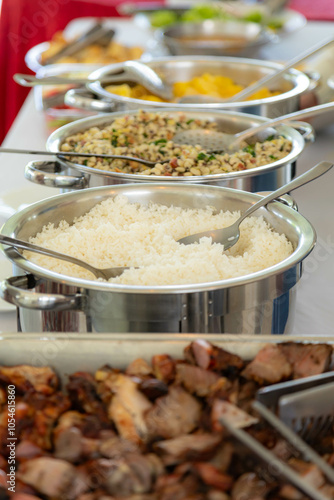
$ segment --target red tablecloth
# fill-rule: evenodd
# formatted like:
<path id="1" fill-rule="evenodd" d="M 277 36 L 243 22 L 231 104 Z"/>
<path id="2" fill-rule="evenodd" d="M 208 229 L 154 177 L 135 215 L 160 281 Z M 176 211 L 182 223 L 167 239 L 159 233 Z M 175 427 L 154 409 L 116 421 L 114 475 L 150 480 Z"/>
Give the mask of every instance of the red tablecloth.
<path id="1" fill-rule="evenodd" d="M 334 21 L 334 0 L 291 0 L 288 5 L 288 7 L 297 11 L 304 15 L 308 20 L 329 21 Z"/>
<path id="2" fill-rule="evenodd" d="M 49 40 L 56 31 L 64 29 L 67 24 L 75 18 L 91 16 L 98 17 L 114 17 L 119 15 L 116 8 L 123 0 L 2 0 L 0 19 L 0 109 L 0 144 L 4 137 L 27 95 L 29 90 L 13 82 L 13 75 L 18 72 L 23 73 L 29 73 L 24 62 L 24 57 L 27 51 L 36 44 Z"/>

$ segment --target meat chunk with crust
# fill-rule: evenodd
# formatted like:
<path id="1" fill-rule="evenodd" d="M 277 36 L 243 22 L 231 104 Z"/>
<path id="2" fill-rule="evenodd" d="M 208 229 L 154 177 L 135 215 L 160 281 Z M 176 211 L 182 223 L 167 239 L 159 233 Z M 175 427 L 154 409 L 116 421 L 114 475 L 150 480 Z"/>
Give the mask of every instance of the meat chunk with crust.
<path id="1" fill-rule="evenodd" d="M 289 362 L 292 366 L 293 374 L 293 378 L 298 378 L 320 374 L 328 370 L 333 352 L 332 346 L 325 344 L 308 344 L 288 342 L 280 345 L 279 347 Z"/>
<path id="2" fill-rule="evenodd" d="M 152 438 L 159 437 L 169 439 L 192 432 L 198 425 L 201 414 L 201 404 L 192 396 L 181 387 L 177 386 L 171 386 L 167 395 L 157 399 L 154 405 L 147 413 L 145 418 L 149 433 Z"/>
<path id="3" fill-rule="evenodd" d="M 155 449 L 159 452 L 170 457 L 175 464 L 180 460 L 205 460 L 211 458 L 220 443 L 222 438 L 219 434 L 205 433 L 197 433 L 195 434 L 185 434 L 172 439 L 159 441 L 155 445 Z M 172 463 L 170 460 L 168 463 Z"/>
<path id="4" fill-rule="evenodd" d="M 25 483 L 32 486 L 37 491 L 42 494 L 55 499 L 74 498 L 70 493 L 73 486 L 76 480 L 77 476 L 75 467 L 66 461 L 48 457 L 42 457 L 38 458 L 35 458 L 20 465 L 17 475 L 18 478 Z"/>
<path id="5" fill-rule="evenodd" d="M 247 366 L 243 371 L 242 374 L 245 378 L 254 380 L 261 385 L 277 383 L 288 378 L 292 375 L 292 367 L 285 355 L 277 345 L 273 344 L 268 344 L 262 348 L 251 362 Z"/>
<path id="6" fill-rule="evenodd" d="M 147 424 L 144 417 L 145 413 L 151 409 L 152 403 L 139 391 L 136 383 L 129 377 L 122 374 L 115 375 L 113 385 L 114 395 L 108 408 L 108 414 L 114 423 L 120 435 L 136 444 L 144 443 L 148 437 Z"/>
<path id="7" fill-rule="evenodd" d="M 194 393 L 201 397 L 208 395 L 213 385 L 218 381 L 220 377 L 217 373 L 192 365 L 181 363 L 176 365 L 176 381 L 182 384 L 190 393 Z"/>
<path id="8" fill-rule="evenodd" d="M 54 393 L 59 384 L 59 380 L 55 372 L 49 367 L 35 367 L 28 365 L 15 365 L 17 366 L 10 367 L 0 366 L 0 380 L 4 381 L 7 384 L 15 385 L 17 392 L 25 393 L 32 390 L 47 395 Z"/>
<path id="9" fill-rule="evenodd" d="M 258 418 L 252 416 L 239 408 L 235 405 L 223 400 L 216 399 L 213 403 L 211 415 L 212 427 L 214 431 L 220 431 L 224 428 L 220 422 L 220 417 L 225 418 L 233 427 L 238 428 L 246 428 L 259 422 Z"/>
<path id="10" fill-rule="evenodd" d="M 205 340 L 200 339 L 193 342 L 185 349 L 185 356 L 188 361 L 193 362 L 202 368 L 217 371 L 224 373 L 232 373 L 239 372 L 244 366 L 244 362 L 240 357 L 212 344 Z"/>

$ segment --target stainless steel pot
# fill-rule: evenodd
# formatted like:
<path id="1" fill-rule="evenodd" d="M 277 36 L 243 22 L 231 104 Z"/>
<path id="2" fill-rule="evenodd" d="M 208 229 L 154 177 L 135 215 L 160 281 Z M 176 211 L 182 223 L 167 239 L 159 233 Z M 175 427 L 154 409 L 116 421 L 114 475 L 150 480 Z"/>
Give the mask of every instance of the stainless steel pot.
<path id="1" fill-rule="evenodd" d="M 284 158 L 267 165 L 243 171 L 202 176 L 180 177 L 151 176 L 111 172 L 64 161 L 50 162 L 32 161 L 26 166 L 25 173 L 26 178 L 35 183 L 67 190 L 79 189 L 107 185 L 149 182 L 177 182 L 183 185 L 191 183 L 219 185 L 253 192 L 274 190 L 290 181 L 294 174 L 294 162 L 304 149 L 305 143 L 313 139 L 313 129 L 309 124 L 299 124 L 301 134 L 291 126 L 282 126 L 278 129 L 293 143 L 292 151 Z M 213 121 L 217 123 L 218 129 L 234 133 L 265 121 L 265 118 L 252 115 L 225 111 L 200 111 L 192 109 L 185 113 L 187 117 Z M 134 114 L 138 111 L 133 111 L 113 113 L 112 115 L 101 115 L 80 120 L 57 129 L 48 139 L 46 145 L 47 151 L 58 152 L 61 145 L 67 137 L 95 126 L 102 127 L 111 123 L 115 118 L 128 114 Z M 168 113 L 175 116 L 180 112 L 180 107 L 171 109 Z M 155 112 L 167 111 L 159 109 Z"/>
<path id="2" fill-rule="evenodd" d="M 302 262 L 314 247 L 316 237 L 314 229 L 308 221 L 295 210 L 279 202 L 274 202 L 260 209 L 255 215 L 261 215 L 279 232 L 285 233 L 295 248 L 291 256 L 275 266 L 253 274 L 232 279 L 198 284 L 148 287 L 142 286 L 119 285 L 68 277 L 54 273 L 27 260 L 15 249 L 1 249 L 14 264 L 14 276 L 2 282 L 0 292 L 2 298 L 18 306 L 18 328 L 23 331 L 110 332 L 192 333 L 249 333 L 253 334 L 290 333 L 293 322 L 296 285 L 300 278 Z M 147 183 L 97 188 L 63 194 L 36 203 L 11 217 L 2 228 L 3 234 L 27 240 L 51 221 L 56 225 L 64 219 L 70 223 L 107 197 L 123 194 L 131 201 L 146 204 L 150 201 L 167 205 L 201 208 L 211 205 L 220 210 L 245 210 L 260 197 L 256 194 L 212 186 L 171 183 Z"/>
<path id="3" fill-rule="evenodd" d="M 229 76 L 234 81 L 244 86 L 272 73 L 283 66 L 272 62 L 253 59 L 211 56 L 174 56 L 153 59 L 145 64 L 152 68 L 169 84 L 179 81 L 187 81 L 194 77 L 207 73 Z M 208 110 L 225 109 L 233 111 L 245 112 L 272 118 L 295 111 L 299 108 L 299 97 L 310 88 L 311 82 L 308 75 L 292 68 L 281 78 L 277 80 L 274 88 L 281 91 L 280 95 L 249 101 L 229 103 L 205 103 L 196 105 L 197 109 Z M 144 108 L 155 108 L 160 107 L 169 109 L 176 105 L 172 103 L 160 103 L 119 96 L 108 92 L 98 80 L 107 75 L 120 72 L 123 64 L 116 64 L 103 67 L 93 72 L 89 77 L 93 81 L 87 85 L 87 89 L 69 90 L 65 96 L 65 103 L 74 107 L 100 112 L 108 112 Z M 179 104 L 180 109 L 187 110 L 191 109 L 193 104 Z"/>

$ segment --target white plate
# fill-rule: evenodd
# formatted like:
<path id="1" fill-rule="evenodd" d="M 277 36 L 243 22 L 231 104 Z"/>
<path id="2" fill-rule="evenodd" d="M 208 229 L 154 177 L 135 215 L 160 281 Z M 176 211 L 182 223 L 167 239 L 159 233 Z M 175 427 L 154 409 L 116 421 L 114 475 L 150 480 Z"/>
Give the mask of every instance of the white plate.
<path id="1" fill-rule="evenodd" d="M 0 195 L 0 229 L 8 218 L 16 212 L 31 204 L 60 193 L 59 189 L 49 188 L 32 184 L 31 186 L 5 192 Z M 0 251 L 0 281 L 1 281 L 13 275 L 12 264 Z M 14 306 L 0 298 L 0 313 L 3 312 L 15 310 L 15 306 Z"/>

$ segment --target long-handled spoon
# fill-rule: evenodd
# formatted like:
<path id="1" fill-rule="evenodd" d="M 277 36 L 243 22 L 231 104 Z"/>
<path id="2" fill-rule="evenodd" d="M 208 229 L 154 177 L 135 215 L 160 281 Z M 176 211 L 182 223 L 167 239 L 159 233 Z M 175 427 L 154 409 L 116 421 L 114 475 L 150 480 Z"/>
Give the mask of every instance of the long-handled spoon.
<path id="1" fill-rule="evenodd" d="M 120 82 L 130 81 L 138 83 L 145 87 L 149 91 L 165 100 L 171 100 L 173 97 L 172 87 L 166 84 L 154 70 L 148 66 L 138 61 L 126 61 L 117 65 L 118 71 L 117 73 L 105 75 L 97 80 L 101 83 L 110 84 Z M 56 76 L 52 76 L 41 78 L 37 78 L 36 76 L 17 73 L 13 77 L 16 82 L 23 86 L 28 87 L 39 85 L 47 85 L 70 84 L 82 85 L 95 82 L 93 79 L 85 78 L 69 78 Z"/>
<path id="2" fill-rule="evenodd" d="M 277 131 L 269 128 L 295 119 L 308 118 L 323 113 L 334 108 L 334 102 L 330 102 L 308 108 L 281 116 L 267 121 L 259 125 L 255 126 L 234 134 L 219 132 L 207 129 L 193 129 L 181 131 L 174 135 L 173 142 L 182 145 L 186 144 L 195 145 L 201 145 L 206 151 L 221 151 L 232 152 L 239 149 L 238 143 L 262 131 L 266 131 L 268 137 Z M 260 141 L 264 140 L 263 136 Z"/>
<path id="3" fill-rule="evenodd" d="M 91 272 L 96 278 L 101 278 L 105 280 L 121 275 L 125 270 L 130 269 L 130 267 L 117 267 L 107 268 L 101 269 L 91 265 L 86 262 L 74 257 L 49 249 L 21 240 L 13 238 L 0 234 L 0 243 L 11 246 L 15 248 L 19 248 L 49 256 L 58 259 L 66 261 L 84 268 Z"/>
<path id="4" fill-rule="evenodd" d="M 219 243 L 223 245 L 225 250 L 236 244 L 240 236 L 239 226 L 243 220 L 259 208 L 266 205 L 270 202 L 287 193 L 300 187 L 322 175 L 333 167 L 332 163 L 323 161 L 303 174 L 268 195 L 257 202 L 245 211 L 231 226 L 224 228 L 206 231 L 198 233 L 179 239 L 178 243 L 189 244 L 197 242 L 204 237 L 211 237 L 213 243 Z"/>
<path id="5" fill-rule="evenodd" d="M 116 159 L 124 160 L 129 161 L 134 161 L 145 165 L 150 167 L 154 167 L 158 163 L 165 163 L 171 160 L 167 159 L 153 161 L 142 159 L 137 157 L 133 157 L 124 155 L 106 154 L 89 153 L 67 152 L 54 152 L 38 150 L 27 150 L 8 148 L 4 148 L 0 147 L 0 153 L 27 154 L 38 155 L 55 156 L 61 159 L 68 161 L 67 157 L 85 157 L 89 158 L 93 157 L 97 158 Z"/>

